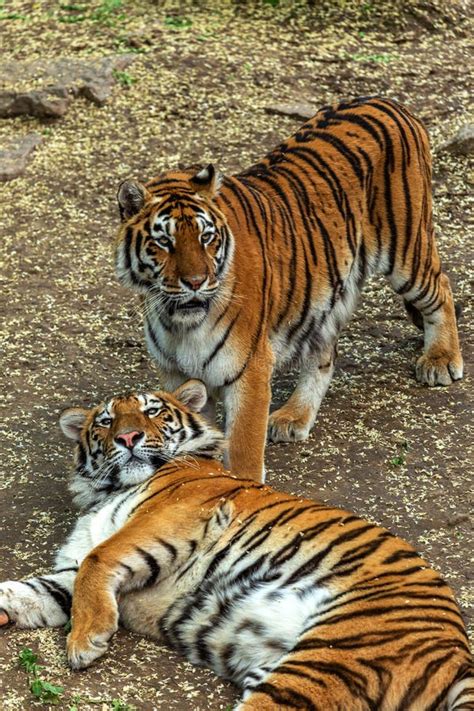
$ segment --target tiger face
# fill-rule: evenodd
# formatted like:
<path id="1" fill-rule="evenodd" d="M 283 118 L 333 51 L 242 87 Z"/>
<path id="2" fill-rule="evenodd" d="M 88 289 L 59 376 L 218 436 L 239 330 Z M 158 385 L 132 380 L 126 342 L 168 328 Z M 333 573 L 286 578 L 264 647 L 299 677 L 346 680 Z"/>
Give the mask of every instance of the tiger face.
<path id="1" fill-rule="evenodd" d="M 191 455 L 213 457 L 223 449 L 223 435 L 198 414 L 206 403 L 207 395 L 204 384 L 197 380 L 190 380 L 181 386 L 172 394 L 162 392 L 134 393 L 115 397 L 89 410 L 81 408 L 70 408 L 61 413 L 59 423 L 65 435 L 77 442 L 76 469 L 71 489 L 77 494 L 81 504 L 95 499 L 101 492 L 105 494 L 143 482 L 153 475 L 159 467 L 170 460 Z"/>
<path id="2" fill-rule="evenodd" d="M 169 173 L 146 186 L 133 181 L 126 181 L 119 187 L 118 202 L 123 224 L 119 234 L 116 251 L 116 267 L 119 280 L 125 285 L 147 294 L 154 309 L 171 324 L 196 325 L 204 319 L 212 303 L 216 298 L 232 257 L 233 240 L 223 215 L 216 206 L 214 199 L 219 187 L 219 179 L 213 167 L 209 166 L 195 175 L 188 171 Z"/>

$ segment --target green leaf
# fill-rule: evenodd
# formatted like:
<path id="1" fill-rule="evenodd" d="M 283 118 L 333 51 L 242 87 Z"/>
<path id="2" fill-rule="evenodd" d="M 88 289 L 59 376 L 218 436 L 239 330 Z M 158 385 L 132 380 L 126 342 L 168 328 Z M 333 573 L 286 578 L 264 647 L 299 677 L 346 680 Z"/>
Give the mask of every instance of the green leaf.
<path id="1" fill-rule="evenodd" d="M 0 11 L 0 20 L 25 20 L 29 18 L 25 15 L 20 13 L 13 12 L 7 13 L 9 12 Z"/>
<path id="2" fill-rule="evenodd" d="M 129 87 L 137 81 L 129 73 L 125 71 L 114 70 L 113 75 L 120 84 L 125 87 Z"/>
<path id="3" fill-rule="evenodd" d="M 58 17 L 58 21 L 62 23 L 71 24 L 73 24 L 85 21 L 88 18 L 84 15 L 72 15 L 68 16 L 62 16 Z"/>
<path id="4" fill-rule="evenodd" d="M 354 61 L 363 62 L 390 63 L 396 58 L 393 54 L 356 54 L 352 58 Z"/>
<path id="5" fill-rule="evenodd" d="M 134 707 L 130 705 L 119 700 L 112 700 L 111 703 L 111 707 L 112 711 L 134 711 Z"/>
<path id="6" fill-rule="evenodd" d="M 30 687 L 31 692 L 38 698 L 40 699 L 42 695 L 42 682 L 40 679 L 36 679 L 31 682 Z"/>
<path id="7" fill-rule="evenodd" d="M 404 464 L 405 463 L 405 459 L 403 456 L 399 455 L 397 455 L 390 460 L 390 463 L 394 466 L 400 466 Z"/>
<path id="8" fill-rule="evenodd" d="M 164 25 L 171 28 L 178 29 L 186 29 L 192 26 L 192 20 L 188 18 L 184 17 L 177 17 L 167 16 L 164 21 Z"/>
<path id="9" fill-rule="evenodd" d="M 31 691 L 40 701 L 54 704 L 58 702 L 60 697 L 64 692 L 64 688 L 53 684 L 40 678 L 35 678 L 32 682 L 30 686 Z"/>
<path id="10" fill-rule="evenodd" d="M 38 657 L 30 648 L 25 648 L 19 652 L 19 659 L 20 665 L 24 668 L 27 673 L 36 675 L 41 668 L 37 663 Z"/>
<path id="11" fill-rule="evenodd" d="M 116 12 L 122 8 L 123 4 L 122 0 L 103 0 L 100 6 L 96 10 L 91 13 L 91 20 L 110 25 L 114 20 L 123 20 L 126 16 L 122 13 L 118 15 Z"/>
<path id="12" fill-rule="evenodd" d="M 60 8 L 64 10 L 71 11 L 83 11 L 88 7 L 84 4 L 76 4 L 70 3 L 72 4 L 60 4 Z"/>
<path id="13" fill-rule="evenodd" d="M 409 444 L 407 440 L 405 440 L 399 445 L 398 450 L 398 454 L 390 459 L 390 463 L 394 466 L 403 466 L 406 462 L 406 455 L 409 449 Z"/>

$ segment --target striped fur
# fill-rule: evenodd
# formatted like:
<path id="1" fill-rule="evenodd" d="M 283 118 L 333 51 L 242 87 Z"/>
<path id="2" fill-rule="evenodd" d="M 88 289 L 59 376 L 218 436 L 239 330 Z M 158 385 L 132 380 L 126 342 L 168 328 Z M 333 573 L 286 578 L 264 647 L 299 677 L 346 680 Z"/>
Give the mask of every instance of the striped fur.
<path id="1" fill-rule="evenodd" d="M 89 501 L 68 541 L 58 554 L 56 572 L 46 577 L 0 584 L 0 625 L 10 620 L 25 628 L 61 624 L 67 619 L 73 585 L 72 630 L 68 639 L 68 658 L 73 668 L 85 668 L 105 652 L 118 623 L 171 645 L 195 664 L 209 666 L 219 675 L 232 680 L 243 692 L 235 711 L 276 711 L 280 709 L 314 711 L 465 711 L 474 709 L 474 675 L 465 628 L 451 589 L 408 544 L 386 530 L 347 511 L 279 492 L 263 484 L 229 475 L 216 460 L 207 458 L 222 448 L 222 437 L 197 411 L 204 406 L 203 386 L 194 381 L 176 393 L 118 398 L 83 415 L 81 433 L 73 431 L 80 421 L 78 411 L 67 411 L 62 418 L 63 429 L 80 442 L 75 479 L 84 479 L 90 488 Z M 84 460 L 97 454 L 97 438 L 102 440 L 101 456 L 116 463 L 113 440 L 139 431 L 152 397 L 159 400 L 161 409 L 147 426 L 145 443 L 137 442 L 139 456 L 155 441 L 154 454 L 168 460 L 154 474 L 139 473 L 126 461 L 122 461 L 105 494 L 84 471 Z"/>
<path id="2" fill-rule="evenodd" d="M 306 439 L 332 376 L 339 333 L 351 315 L 366 277 L 375 272 L 385 274 L 393 289 L 403 297 L 413 321 L 424 329 L 424 350 L 415 367 L 418 380 L 429 385 L 446 385 L 462 377 L 463 369 L 452 296 L 447 276 L 442 271 L 434 239 L 431 200 L 431 163 L 428 139 L 423 125 L 402 106 L 382 98 L 365 98 L 326 107 L 260 162 L 239 175 L 218 180 L 212 165 L 195 175 L 193 170 L 164 173 L 144 186 L 127 180 L 118 191 L 123 221 L 115 248 L 118 279 L 144 296 L 145 331 L 148 348 L 162 370 L 165 388 L 172 389 L 188 377 L 201 377 L 213 394 L 223 398 L 231 468 L 258 480 L 263 477 L 263 456 L 266 433 L 273 442 Z M 269 416 L 272 371 L 294 365 L 300 367 L 300 379 L 288 402 Z"/>

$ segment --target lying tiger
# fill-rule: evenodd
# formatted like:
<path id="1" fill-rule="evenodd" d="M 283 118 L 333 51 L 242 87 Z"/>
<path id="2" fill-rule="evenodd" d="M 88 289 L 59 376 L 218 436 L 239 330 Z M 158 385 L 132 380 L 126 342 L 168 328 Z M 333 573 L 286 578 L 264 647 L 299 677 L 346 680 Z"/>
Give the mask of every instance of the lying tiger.
<path id="1" fill-rule="evenodd" d="M 231 469 L 256 480 L 264 480 L 263 459 L 266 433 L 272 441 L 302 440 L 308 436 L 334 371 L 336 345 L 341 330 L 351 315 L 366 277 L 375 272 L 385 274 L 393 289 L 402 296 L 413 321 L 424 330 L 424 351 L 416 364 L 416 378 L 427 385 L 447 385 L 463 376 L 463 365 L 458 339 L 455 311 L 449 281 L 442 271 L 434 239 L 431 199 L 431 162 L 428 138 L 423 125 L 399 104 L 375 96 L 326 107 L 257 164 L 236 176 L 221 179 L 211 165 L 207 169 L 167 172 L 144 185 L 128 180 L 119 187 L 118 199 L 123 222 L 117 239 L 116 264 L 119 281 L 144 295 L 145 332 L 148 348 L 160 367 L 165 388 L 173 389 L 190 377 L 203 379 L 212 395 L 223 397 Z M 273 371 L 292 365 L 300 366 L 299 383 L 286 404 L 268 416 L 271 398 L 270 382 Z"/>
<path id="2" fill-rule="evenodd" d="M 223 448 L 223 436 L 199 414 L 208 397 L 203 383 L 193 380 L 184 384 L 173 393 L 155 392 L 116 397 L 92 409 L 67 409 L 59 420 L 64 433 L 77 441 L 76 469 L 70 485 L 75 500 L 82 510 L 72 534 L 56 556 L 55 571 L 48 575 L 0 585 L 0 624 L 15 623 L 20 627 L 59 626 L 68 621 L 72 602 L 72 627 L 67 644 L 68 659 L 74 670 L 86 667 L 105 653 L 118 624 L 168 643 L 196 664 L 210 666 L 217 674 L 233 681 L 244 693 L 238 711 L 302 710 L 309 711 L 466 711 L 474 708 L 473 667 L 464 625 L 451 589 L 408 544 L 382 528 L 340 509 L 275 491 L 267 486 L 229 475 L 215 458 Z"/>

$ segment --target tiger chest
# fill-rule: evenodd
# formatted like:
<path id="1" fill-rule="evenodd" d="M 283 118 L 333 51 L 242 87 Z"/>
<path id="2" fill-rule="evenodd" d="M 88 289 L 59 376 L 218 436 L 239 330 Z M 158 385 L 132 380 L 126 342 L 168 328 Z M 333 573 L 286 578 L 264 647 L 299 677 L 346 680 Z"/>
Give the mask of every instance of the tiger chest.
<path id="1" fill-rule="evenodd" d="M 225 326 L 214 329 L 205 321 L 196 328 L 169 330 L 157 318 L 147 317 L 145 321 L 145 336 L 148 349 L 151 355 L 162 369 L 172 372 L 178 372 L 188 377 L 200 378 L 210 387 L 219 388 L 227 381 L 240 366 L 241 356 L 236 350 L 231 339 L 225 340 Z"/>

